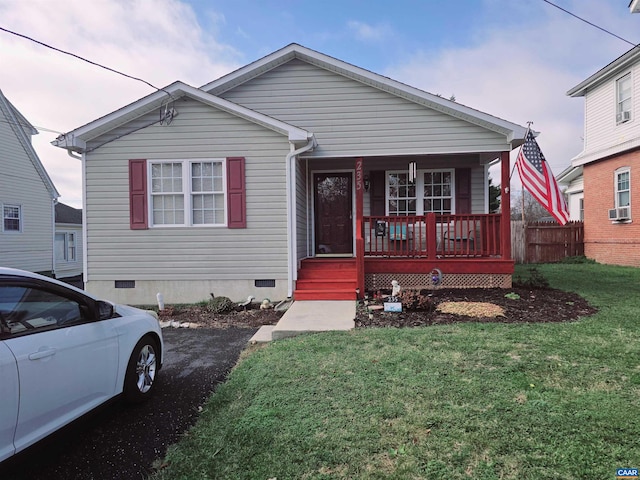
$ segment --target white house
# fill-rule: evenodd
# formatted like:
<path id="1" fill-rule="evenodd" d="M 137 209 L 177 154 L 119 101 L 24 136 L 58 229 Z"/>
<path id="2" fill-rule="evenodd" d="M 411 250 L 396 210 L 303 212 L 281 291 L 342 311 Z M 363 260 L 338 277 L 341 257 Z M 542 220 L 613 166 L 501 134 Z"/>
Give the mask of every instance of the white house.
<path id="1" fill-rule="evenodd" d="M 53 275 L 55 269 L 53 255 L 54 233 L 54 207 L 59 195 L 32 146 L 31 138 L 37 131 L 0 91 L 0 163 L 2 170 L 0 177 L 0 208 L 2 212 L 2 225 L 0 225 L 0 265 Z"/>
<path id="2" fill-rule="evenodd" d="M 167 303 L 207 300 L 211 293 L 241 300 L 252 294 L 257 298 L 354 299 L 365 291 L 389 286 L 394 278 L 406 287 L 432 287 L 434 269 L 442 270 L 444 286 L 510 286 L 514 263 L 510 251 L 509 192 L 509 152 L 522 144 L 526 128 L 407 85 L 293 43 L 198 89 L 179 81 L 58 138 L 53 144 L 81 157 L 84 178 L 85 262 L 86 289 L 125 303 L 152 303 L 161 291 Z M 500 161 L 503 214 L 488 213 L 488 168 Z"/>

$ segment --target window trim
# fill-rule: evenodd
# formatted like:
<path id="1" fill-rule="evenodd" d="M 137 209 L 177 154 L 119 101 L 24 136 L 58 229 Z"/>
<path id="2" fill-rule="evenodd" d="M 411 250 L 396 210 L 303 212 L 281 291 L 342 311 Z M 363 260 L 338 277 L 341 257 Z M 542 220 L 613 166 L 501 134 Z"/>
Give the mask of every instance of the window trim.
<path id="1" fill-rule="evenodd" d="M 619 125 L 625 123 L 632 120 L 633 114 L 633 82 L 632 73 L 629 71 L 615 80 L 615 99 L 616 124 Z M 628 80 L 631 87 L 629 89 L 629 97 L 620 100 L 620 95 L 621 91 L 620 86 L 622 82 Z M 629 112 L 630 117 L 629 120 L 618 119 L 618 115 L 621 115 L 625 112 Z M 622 108 L 622 104 L 626 101 L 629 101 L 630 107 L 626 110 Z"/>
<path id="2" fill-rule="evenodd" d="M 614 204 L 616 209 L 625 207 L 629 209 L 629 218 L 619 223 L 627 223 L 631 222 L 632 216 L 632 211 L 631 207 L 632 203 L 631 193 L 632 195 L 631 182 L 631 168 L 627 166 L 617 168 L 614 172 L 613 178 Z M 623 191 L 628 191 L 629 198 L 628 205 L 620 205 L 619 196 L 621 190 L 618 189 L 618 184 L 619 176 L 626 173 L 628 176 L 628 189 Z"/>
<path id="3" fill-rule="evenodd" d="M 416 216 L 420 216 L 425 215 L 424 207 L 425 191 L 424 175 L 427 173 L 442 172 L 446 172 L 451 174 L 451 213 L 452 215 L 456 213 L 456 168 L 431 168 L 429 169 L 421 169 L 417 170 L 415 183 L 416 191 Z M 389 203 L 390 199 L 389 190 L 389 174 L 408 173 L 406 170 L 385 170 L 385 215 L 390 217 L 389 208 Z"/>
<path id="4" fill-rule="evenodd" d="M 229 214 L 227 195 L 228 188 L 227 171 L 227 158 L 190 158 L 188 159 L 149 159 L 147 162 L 147 168 L 148 228 L 183 228 L 187 227 L 200 228 L 228 228 L 228 212 Z M 153 200 L 154 196 L 162 195 L 162 193 L 154 194 L 153 187 L 152 169 L 154 165 L 171 163 L 179 163 L 182 167 L 182 189 L 184 216 L 184 222 L 180 224 L 154 224 L 153 205 Z M 192 165 L 196 163 L 218 163 L 221 165 L 222 191 L 212 193 L 222 197 L 223 205 L 223 223 L 207 224 L 193 224 L 193 195 L 204 193 L 202 192 L 193 192 L 192 185 Z"/>
<path id="5" fill-rule="evenodd" d="M 2 219 L 1 232 L 9 234 L 18 234 L 23 232 L 23 223 L 24 221 L 23 216 L 22 205 L 20 204 L 6 203 L 1 204 L 2 208 L 3 215 Z M 5 224 L 5 220 L 13 219 L 5 216 L 5 208 L 16 208 L 18 211 L 18 230 L 10 229 L 6 229 Z"/>

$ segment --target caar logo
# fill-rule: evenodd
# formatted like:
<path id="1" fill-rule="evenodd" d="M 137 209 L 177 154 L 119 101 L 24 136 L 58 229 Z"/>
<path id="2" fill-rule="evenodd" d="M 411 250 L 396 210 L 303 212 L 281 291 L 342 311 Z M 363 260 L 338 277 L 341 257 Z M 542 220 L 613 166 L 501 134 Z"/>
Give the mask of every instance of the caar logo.
<path id="1" fill-rule="evenodd" d="M 638 475 L 639 470 L 636 468 L 621 468 L 616 470 L 616 477 L 617 479 L 638 478 L 639 474 Z"/>

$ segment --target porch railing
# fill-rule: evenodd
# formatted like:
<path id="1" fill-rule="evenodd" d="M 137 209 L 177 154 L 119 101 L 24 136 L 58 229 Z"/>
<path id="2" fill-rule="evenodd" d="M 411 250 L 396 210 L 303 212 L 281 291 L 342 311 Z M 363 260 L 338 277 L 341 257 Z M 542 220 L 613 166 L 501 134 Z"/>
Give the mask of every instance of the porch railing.
<path id="1" fill-rule="evenodd" d="M 422 216 L 364 216 L 363 224 L 364 256 L 401 257 L 423 257 L 427 258 L 450 257 L 501 257 L 500 226 L 500 214 L 452 215 L 429 214 Z"/>

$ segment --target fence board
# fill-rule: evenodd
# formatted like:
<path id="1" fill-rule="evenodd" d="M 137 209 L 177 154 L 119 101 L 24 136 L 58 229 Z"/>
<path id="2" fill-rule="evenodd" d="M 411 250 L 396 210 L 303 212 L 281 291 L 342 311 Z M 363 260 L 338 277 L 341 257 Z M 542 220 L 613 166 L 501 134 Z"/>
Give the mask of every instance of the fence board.
<path id="1" fill-rule="evenodd" d="M 517 263 L 551 263 L 558 262 L 567 257 L 584 255 L 584 222 L 570 222 L 563 226 L 556 223 L 542 222 L 531 223 L 524 225 L 522 221 L 512 221 L 512 256 Z"/>

